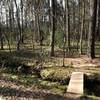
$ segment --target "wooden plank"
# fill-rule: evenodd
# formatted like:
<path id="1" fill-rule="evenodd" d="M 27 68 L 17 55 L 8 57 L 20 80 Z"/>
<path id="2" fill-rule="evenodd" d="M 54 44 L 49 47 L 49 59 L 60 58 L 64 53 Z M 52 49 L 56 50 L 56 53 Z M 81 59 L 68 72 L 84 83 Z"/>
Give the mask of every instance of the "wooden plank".
<path id="1" fill-rule="evenodd" d="M 83 72 L 73 72 L 69 83 L 67 91 L 68 93 L 81 94 L 82 96 L 83 92 L 83 87 L 84 81 L 83 83 L 84 79 L 84 75 Z"/>

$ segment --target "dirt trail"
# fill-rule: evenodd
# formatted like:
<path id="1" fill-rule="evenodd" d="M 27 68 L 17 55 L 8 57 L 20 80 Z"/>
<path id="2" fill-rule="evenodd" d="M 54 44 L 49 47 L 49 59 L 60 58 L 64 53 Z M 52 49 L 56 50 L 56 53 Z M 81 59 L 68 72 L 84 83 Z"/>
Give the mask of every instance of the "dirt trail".
<path id="1" fill-rule="evenodd" d="M 100 58 L 95 58 L 97 59 L 92 60 L 85 56 L 81 56 L 80 58 L 66 58 L 65 61 L 66 64 L 70 64 L 74 67 L 77 68 L 77 67 L 81 68 L 90 67 L 100 68 Z"/>

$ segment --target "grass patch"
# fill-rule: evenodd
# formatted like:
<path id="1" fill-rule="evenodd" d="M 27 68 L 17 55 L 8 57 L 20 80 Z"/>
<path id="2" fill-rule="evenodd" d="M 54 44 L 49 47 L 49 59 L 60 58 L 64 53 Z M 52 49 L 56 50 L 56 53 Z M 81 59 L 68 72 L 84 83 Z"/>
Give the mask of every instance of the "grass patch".
<path id="1" fill-rule="evenodd" d="M 51 68 L 45 69 L 41 71 L 41 75 L 42 79 L 47 80 L 58 81 L 63 83 L 68 84 L 69 80 L 69 78 L 73 70 L 72 68 L 56 67 Z"/>

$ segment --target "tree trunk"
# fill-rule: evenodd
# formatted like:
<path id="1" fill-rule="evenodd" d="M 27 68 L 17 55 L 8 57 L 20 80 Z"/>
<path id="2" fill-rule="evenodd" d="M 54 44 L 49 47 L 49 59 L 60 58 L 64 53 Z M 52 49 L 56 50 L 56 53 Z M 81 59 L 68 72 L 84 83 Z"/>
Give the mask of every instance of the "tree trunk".
<path id="1" fill-rule="evenodd" d="M 1 50 L 4 50 L 3 43 L 3 36 L 1 26 L 0 24 L 0 38 L 1 46 Z"/>
<path id="2" fill-rule="evenodd" d="M 70 49 L 70 20 L 69 7 L 69 0 L 65 0 L 65 7 L 66 13 L 65 11 L 66 15 L 66 40 L 67 42 L 66 41 L 67 45 L 67 50 L 69 53 Z"/>
<path id="3" fill-rule="evenodd" d="M 3 31 L 2 26 L 1 22 L 2 23 L 3 22 L 2 9 L 2 5 L 1 7 L 1 11 L 0 14 L 1 12 L 0 21 L 0 38 L 1 46 L 1 50 L 3 50 L 4 49 L 3 44 L 3 36 L 2 29 Z M 0 3 L 1 3 L 1 2 L 0 1 Z"/>
<path id="4" fill-rule="evenodd" d="M 86 1 L 82 0 L 82 9 L 81 14 L 82 12 L 81 17 L 81 26 L 80 39 L 80 44 L 79 53 L 82 54 L 82 45 L 83 39 L 84 29 L 84 25 L 85 13 L 85 9 L 84 11 L 85 7 L 85 2 Z"/>
<path id="5" fill-rule="evenodd" d="M 20 48 L 20 44 L 23 37 L 22 36 L 21 28 L 20 21 L 19 10 L 16 0 L 14 0 L 16 9 L 16 16 L 18 27 L 19 31 L 19 35 L 17 45 L 17 50 L 21 49 Z"/>
<path id="6" fill-rule="evenodd" d="M 55 13 L 55 0 L 52 0 L 51 4 L 52 2 L 52 9 L 51 13 L 52 11 L 51 17 L 52 15 L 51 22 L 51 56 L 54 56 L 54 52 L 55 42 L 55 16 L 56 18 Z"/>
<path id="7" fill-rule="evenodd" d="M 4 50 L 3 43 L 3 34 L 1 32 L 1 38 L 0 36 L 1 40 L 0 38 L 1 42 L 1 50 Z"/>
<path id="8" fill-rule="evenodd" d="M 95 34 L 99 37 L 97 37 L 99 41 L 100 39 L 100 0 L 98 0 L 98 17 L 97 30 L 97 34 Z"/>
<path id="9" fill-rule="evenodd" d="M 80 35 L 80 28 L 81 30 L 80 26 L 81 22 L 80 21 L 81 18 L 80 17 L 81 14 L 79 13 L 81 13 L 80 8 L 80 3 L 81 5 L 80 0 L 78 0 L 78 29 L 77 42 L 77 52 L 79 49 L 79 45 L 80 37 L 79 39 Z"/>
<path id="10" fill-rule="evenodd" d="M 21 43 L 24 43 L 24 39 L 23 32 L 23 0 L 21 0 L 21 34 L 22 36 Z"/>
<path id="11" fill-rule="evenodd" d="M 96 29 L 96 25 L 97 11 L 97 0 L 90 0 L 90 20 L 91 18 L 90 23 L 89 30 L 88 43 L 88 55 L 91 59 L 95 58 L 95 37 Z"/>

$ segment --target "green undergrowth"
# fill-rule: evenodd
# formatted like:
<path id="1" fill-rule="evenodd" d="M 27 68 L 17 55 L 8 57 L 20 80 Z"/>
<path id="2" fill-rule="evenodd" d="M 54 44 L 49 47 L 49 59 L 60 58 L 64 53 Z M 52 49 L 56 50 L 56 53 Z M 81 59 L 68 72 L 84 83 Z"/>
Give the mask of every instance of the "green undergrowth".
<path id="1" fill-rule="evenodd" d="M 21 85 L 25 86 L 26 88 L 31 87 L 33 86 L 41 89 L 45 89 L 51 91 L 53 93 L 55 93 L 60 94 L 65 92 L 67 88 L 67 84 L 65 85 L 64 85 L 57 81 L 54 82 L 50 80 L 46 80 L 39 78 L 36 74 L 30 75 L 24 75 L 20 74 L 10 73 L 11 72 L 7 73 L 6 71 L 4 72 L 0 70 L 0 78 L 2 78 L 4 80 L 8 80 L 8 85 L 10 81 L 14 83 L 15 85 L 15 83 Z"/>
<path id="2" fill-rule="evenodd" d="M 64 85 L 64 83 L 67 84 L 68 84 L 69 80 L 69 78 L 73 70 L 72 68 L 58 67 L 52 67 L 54 68 L 50 68 L 42 70 L 40 74 L 42 78 L 42 79 L 46 80 L 59 81 L 63 83 Z"/>

